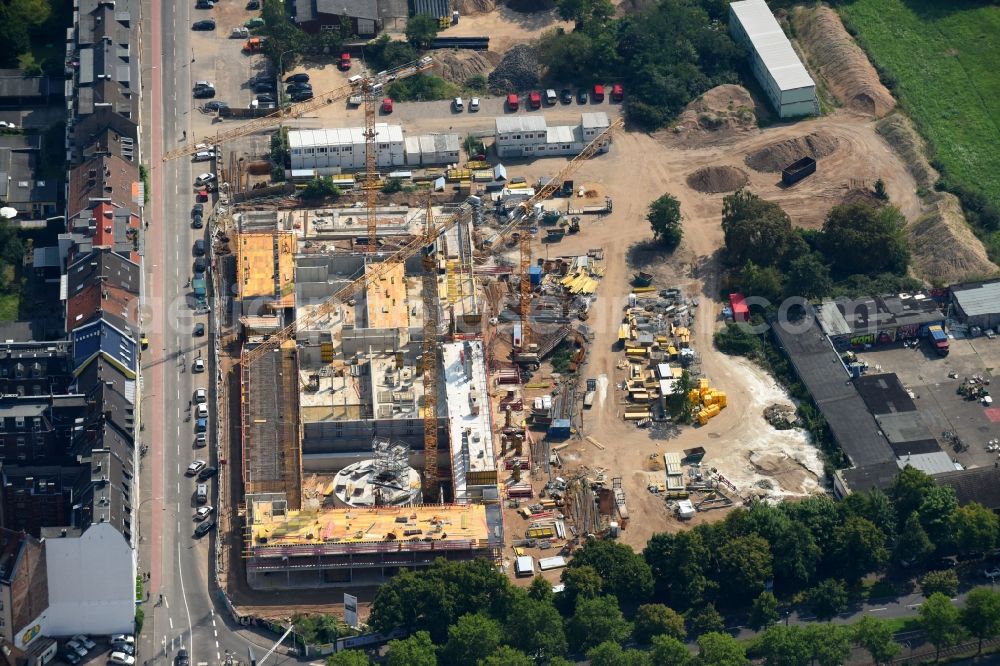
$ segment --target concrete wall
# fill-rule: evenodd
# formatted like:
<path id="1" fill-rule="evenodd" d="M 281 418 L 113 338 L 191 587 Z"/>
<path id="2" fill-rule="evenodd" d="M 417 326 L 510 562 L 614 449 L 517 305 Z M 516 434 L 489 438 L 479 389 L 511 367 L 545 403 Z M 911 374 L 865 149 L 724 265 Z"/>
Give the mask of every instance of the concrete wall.
<path id="1" fill-rule="evenodd" d="M 134 630 L 136 564 L 135 553 L 122 534 L 108 523 L 91 525 L 80 537 L 57 538 L 46 540 L 47 573 L 49 584 L 49 607 L 47 628 L 49 635 L 58 636 L 80 633 L 102 635 L 117 633 L 130 633 Z"/>

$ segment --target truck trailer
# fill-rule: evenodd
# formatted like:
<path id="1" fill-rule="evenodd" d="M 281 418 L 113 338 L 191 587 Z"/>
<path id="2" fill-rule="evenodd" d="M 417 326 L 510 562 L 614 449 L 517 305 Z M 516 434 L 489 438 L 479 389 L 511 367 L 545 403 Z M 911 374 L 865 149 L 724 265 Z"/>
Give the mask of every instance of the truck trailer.
<path id="1" fill-rule="evenodd" d="M 949 352 L 949 342 L 948 337 L 940 325 L 932 325 L 928 327 L 928 336 L 937 354 L 942 357 L 947 356 Z"/>

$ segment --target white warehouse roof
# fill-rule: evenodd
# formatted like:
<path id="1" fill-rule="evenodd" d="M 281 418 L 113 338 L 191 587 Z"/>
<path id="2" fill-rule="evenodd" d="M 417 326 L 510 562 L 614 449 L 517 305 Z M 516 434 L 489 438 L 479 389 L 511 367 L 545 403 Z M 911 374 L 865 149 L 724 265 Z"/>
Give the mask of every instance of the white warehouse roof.
<path id="1" fill-rule="evenodd" d="M 538 115 L 534 116 L 505 116 L 496 118 L 496 133 L 507 133 L 521 131 L 544 131 L 546 128 L 546 122 L 543 116 Z"/>
<path id="2" fill-rule="evenodd" d="M 547 128 L 546 142 L 549 144 L 564 144 L 578 142 L 582 140 L 582 132 L 580 138 L 578 138 L 578 127 L 568 126 L 555 126 Z"/>
<path id="3" fill-rule="evenodd" d="M 816 86 L 814 82 L 796 53 L 764 0 L 743 0 L 730 4 L 730 10 L 737 18 L 753 45 L 757 53 L 781 91 L 786 91 Z"/>
<path id="4" fill-rule="evenodd" d="M 365 141 L 363 128 L 359 127 L 345 128 L 290 130 L 288 134 L 289 149 L 350 145 L 363 145 Z M 403 139 L 402 128 L 398 125 L 391 125 L 380 123 L 375 126 L 377 143 L 401 143 Z"/>
<path id="5" fill-rule="evenodd" d="M 584 129 L 607 128 L 610 124 L 607 113 L 603 112 L 590 112 L 581 114 L 581 125 Z"/>

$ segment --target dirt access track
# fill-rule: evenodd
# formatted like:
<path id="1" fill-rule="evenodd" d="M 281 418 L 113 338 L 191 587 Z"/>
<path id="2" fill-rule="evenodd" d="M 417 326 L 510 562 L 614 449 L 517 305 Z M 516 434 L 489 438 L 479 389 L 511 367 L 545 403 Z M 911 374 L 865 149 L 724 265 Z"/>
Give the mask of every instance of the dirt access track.
<path id="1" fill-rule="evenodd" d="M 840 110 L 827 117 L 729 134 L 722 140 L 708 132 L 701 143 L 692 135 L 663 132 L 653 136 L 634 132 L 619 133 L 610 151 L 583 164 L 573 177 L 577 184 L 614 198 L 614 213 L 603 219 L 585 216 L 580 234 L 566 236 L 560 244 L 537 246 L 535 257 L 582 253 L 591 248 L 604 248 L 606 269 L 587 323 L 596 335 L 581 373 L 607 386 L 583 419 L 582 436 L 589 435 L 605 445 L 603 451 L 583 439 L 574 439 L 561 453 L 568 474 L 576 466 L 606 469 L 608 477 L 622 476 L 631 520 L 621 539 L 640 550 L 653 533 L 683 529 L 669 513 L 664 500 L 646 490 L 651 477 L 650 457 L 695 446 L 706 447 L 705 465 L 716 468 L 746 493 L 763 479 L 769 480 L 773 496 L 800 496 L 821 490 L 822 466 L 818 452 L 800 431 L 777 431 L 764 421 L 762 411 L 769 403 L 790 401 L 771 379 L 750 363 L 720 354 L 713 348 L 712 335 L 721 326 L 719 298 L 721 268 L 715 255 L 723 243 L 721 213 L 723 193 L 706 194 L 689 187 L 688 177 L 704 168 L 726 166 L 746 174 L 749 189 L 782 205 L 796 225 L 817 228 L 830 208 L 848 197 L 850 187 L 882 177 L 892 199 L 911 221 L 921 212 L 914 179 L 875 129 L 872 118 Z M 701 370 L 714 386 L 728 393 L 729 407 L 703 427 L 684 427 L 672 434 L 639 429 L 620 418 L 620 393 L 614 385 L 624 378 L 617 366 L 623 355 L 613 348 L 637 259 L 657 276 L 653 284 L 659 288 L 675 286 L 700 299 L 691 343 L 702 359 Z M 757 171 L 746 164 L 746 157 L 772 145 L 817 134 L 826 137 L 836 148 L 820 160 L 818 172 L 790 189 L 781 186 L 779 173 Z M 667 191 L 679 199 L 684 220 L 684 242 L 671 257 L 640 250 L 652 236 L 645 215 L 650 201 Z M 522 164 L 507 164 L 508 173 L 533 179 L 557 173 L 566 160 L 548 159 Z M 722 510 L 697 515 L 693 523 L 722 516 Z"/>

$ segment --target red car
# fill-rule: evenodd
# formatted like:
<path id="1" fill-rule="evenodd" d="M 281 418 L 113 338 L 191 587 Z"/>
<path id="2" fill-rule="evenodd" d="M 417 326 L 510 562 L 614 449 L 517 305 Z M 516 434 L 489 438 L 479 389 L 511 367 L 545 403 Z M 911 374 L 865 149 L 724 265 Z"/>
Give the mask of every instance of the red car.
<path id="1" fill-rule="evenodd" d="M 623 98 L 623 89 L 621 84 L 614 84 L 612 88 L 611 95 L 611 101 L 618 103 L 622 102 Z"/>
<path id="2" fill-rule="evenodd" d="M 349 53 L 342 53 L 340 58 L 339 67 L 340 71 L 346 71 L 350 70 L 351 66 L 351 57 Z"/>
<path id="3" fill-rule="evenodd" d="M 529 105 L 531 109 L 539 109 L 541 106 L 541 95 L 538 91 L 534 91 L 529 94 Z"/>
<path id="4" fill-rule="evenodd" d="M 517 111 L 519 107 L 519 99 L 517 94 L 512 94 L 507 95 L 507 106 L 510 111 Z"/>
<path id="5" fill-rule="evenodd" d="M 605 94 L 603 85 L 597 84 L 593 86 L 593 102 L 603 102 Z"/>
<path id="6" fill-rule="evenodd" d="M 393 110 L 393 100 L 390 98 L 384 98 L 382 102 L 381 109 L 382 113 L 387 114 L 391 114 Z"/>

